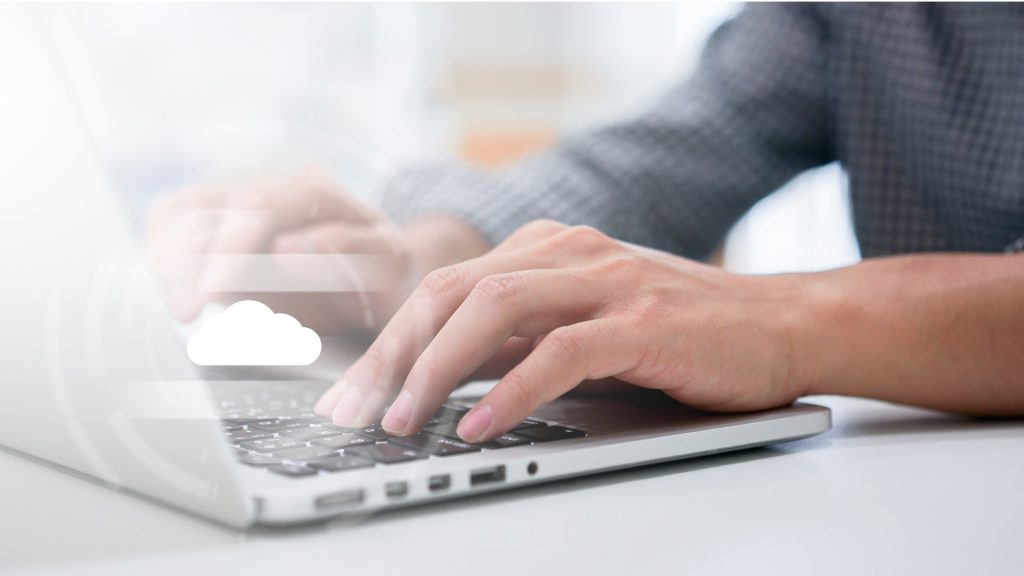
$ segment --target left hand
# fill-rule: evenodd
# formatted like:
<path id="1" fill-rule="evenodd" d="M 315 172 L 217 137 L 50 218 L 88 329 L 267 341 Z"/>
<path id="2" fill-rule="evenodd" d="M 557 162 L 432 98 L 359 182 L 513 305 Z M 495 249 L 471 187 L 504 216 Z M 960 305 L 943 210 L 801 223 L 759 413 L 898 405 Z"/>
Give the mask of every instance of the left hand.
<path id="1" fill-rule="evenodd" d="M 390 434 L 411 435 L 421 428 L 461 382 L 494 366 L 512 367 L 460 422 L 458 432 L 465 441 L 476 442 L 492 439 L 524 420 L 538 405 L 551 401 L 587 380 L 613 377 L 637 386 L 660 390 L 679 402 L 702 409 L 720 411 L 753 411 L 788 404 L 804 393 L 791 372 L 794 362 L 791 332 L 800 315 L 793 276 L 741 276 L 676 256 L 616 241 L 593 229 L 540 221 L 524 226 L 487 255 L 429 273 L 367 351 L 317 404 L 316 411 L 343 426 L 364 425 L 378 418 L 388 402 L 392 402 L 382 424 Z"/>

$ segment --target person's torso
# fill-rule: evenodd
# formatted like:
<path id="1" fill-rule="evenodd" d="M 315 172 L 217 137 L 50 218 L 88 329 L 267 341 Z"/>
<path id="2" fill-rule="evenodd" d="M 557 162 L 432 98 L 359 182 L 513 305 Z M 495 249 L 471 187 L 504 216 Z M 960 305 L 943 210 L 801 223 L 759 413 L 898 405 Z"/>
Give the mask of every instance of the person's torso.
<path id="1" fill-rule="evenodd" d="M 856 231 L 864 256 L 923 251 L 997 251 L 1024 235 L 1024 7 L 1016 5 L 948 4 L 848 4 L 826 7 L 829 42 L 836 142 L 837 155 L 849 174 Z"/>

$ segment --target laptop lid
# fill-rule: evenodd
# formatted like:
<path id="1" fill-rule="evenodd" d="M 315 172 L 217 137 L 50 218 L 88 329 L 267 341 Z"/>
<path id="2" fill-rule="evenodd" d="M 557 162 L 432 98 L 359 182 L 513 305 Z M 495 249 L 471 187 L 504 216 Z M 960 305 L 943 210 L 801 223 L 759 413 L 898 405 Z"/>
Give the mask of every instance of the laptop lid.
<path id="1" fill-rule="evenodd" d="M 114 197 L 59 59 L 47 37 L 44 20 L 37 7 L 20 4 L 0 5 L 0 173 L 1 261 L 5 267 L 0 288 L 3 305 L 0 419 L 0 443 L 237 527 L 248 524 L 252 516 L 250 499 L 244 497 L 203 382 L 197 376 L 150 277 L 136 239 Z"/>

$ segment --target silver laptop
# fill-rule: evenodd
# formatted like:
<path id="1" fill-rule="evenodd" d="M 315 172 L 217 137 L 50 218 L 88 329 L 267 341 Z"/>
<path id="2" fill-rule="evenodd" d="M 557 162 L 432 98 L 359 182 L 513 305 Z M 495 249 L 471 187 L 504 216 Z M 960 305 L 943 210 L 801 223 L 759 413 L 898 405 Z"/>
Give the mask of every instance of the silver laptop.
<path id="1" fill-rule="evenodd" d="M 212 380 L 196 370 L 151 278 L 139 245 L 105 175 L 71 89 L 38 15 L 22 5 L 1 5 L 0 12 L 0 212 L 2 218 L 3 306 L 0 417 L 0 444 L 230 526 L 297 523 L 341 515 L 351 515 L 507 489 L 598 472 L 781 442 L 818 434 L 831 427 L 828 409 L 804 403 L 752 414 L 720 415 L 696 412 L 652 392 L 621 394 L 571 394 L 542 407 L 508 434 L 484 445 L 464 444 L 454 434 L 454 423 L 474 401 L 472 390 L 452 397 L 423 433 L 409 439 L 388 438 L 377 426 L 344 430 L 312 415 L 311 405 L 330 383 L 319 379 L 251 379 Z"/>

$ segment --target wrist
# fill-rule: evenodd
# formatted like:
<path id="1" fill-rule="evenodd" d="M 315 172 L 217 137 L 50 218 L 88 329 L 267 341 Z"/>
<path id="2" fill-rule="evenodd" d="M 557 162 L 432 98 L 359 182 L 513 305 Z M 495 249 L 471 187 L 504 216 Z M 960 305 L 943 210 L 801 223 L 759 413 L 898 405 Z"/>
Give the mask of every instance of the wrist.
<path id="1" fill-rule="evenodd" d="M 852 374 L 856 366 L 844 366 L 852 356 L 849 343 L 839 336 L 852 332 L 857 324 L 858 311 L 854 302 L 836 279 L 835 272 L 794 275 L 794 311 L 789 328 L 790 364 L 790 378 L 793 386 L 803 395 L 828 394 L 843 394 L 838 376 Z"/>

